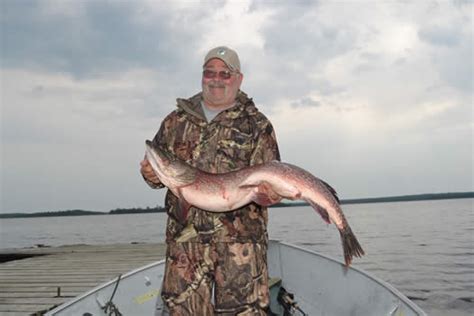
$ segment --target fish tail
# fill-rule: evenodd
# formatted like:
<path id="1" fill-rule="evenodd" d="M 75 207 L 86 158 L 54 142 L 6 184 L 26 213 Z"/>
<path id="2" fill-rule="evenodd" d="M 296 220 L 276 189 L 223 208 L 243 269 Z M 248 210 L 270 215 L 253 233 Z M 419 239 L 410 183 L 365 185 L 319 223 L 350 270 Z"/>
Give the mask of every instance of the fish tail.
<path id="1" fill-rule="evenodd" d="M 365 253 L 351 229 L 348 225 L 344 229 L 339 230 L 341 238 L 343 248 L 345 263 L 346 267 L 350 265 L 354 256 L 359 257 L 365 254 Z"/>

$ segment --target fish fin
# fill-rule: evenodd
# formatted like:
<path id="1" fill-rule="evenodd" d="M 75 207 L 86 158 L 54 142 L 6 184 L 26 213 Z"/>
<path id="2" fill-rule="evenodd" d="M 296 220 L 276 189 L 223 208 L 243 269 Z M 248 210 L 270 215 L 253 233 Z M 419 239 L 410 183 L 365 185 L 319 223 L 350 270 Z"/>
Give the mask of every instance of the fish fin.
<path id="1" fill-rule="evenodd" d="M 254 202 L 262 206 L 270 206 L 274 204 L 268 197 L 266 194 L 255 193 L 255 194 L 252 199 Z"/>
<path id="2" fill-rule="evenodd" d="M 365 254 L 365 253 L 358 241 L 356 237 L 348 225 L 344 228 L 339 230 L 344 254 L 345 265 L 348 266 L 350 265 L 354 256 L 359 257 Z"/>
<path id="3" fill-rule="evenodd" d="M 281 198 L 278 198 L 278 200 L 272 199 L 266 194 L 259 193 L 255 193 L 255 194 L 252 199 L 254 202 L 262 206 L 270 206 L 275 204 L 281 201 Z"/>
<path id="4" fill-rule="evenodd" d="M 327 210 L 316 203 L 312 201 L 307 201 L 321 216 L 326 223 L 330 224 L 331 222 Z"/>
<path id="5" fill-rule="evenodd" d="M 340 201 L 337 193 L 335 189 L 330 185 L 326 182 L 320 179 L 319 179 L 323 185 L 327 188 L 334 197 L 339 204 L 340 202 Z"/>
<path id="6" fill-rule="evenodd" d="M 254 194 L 252 200 L 258 204 L 264 206 L 269 206 L 280 202 L 282 198 L 279 194 L 274 191 L 269 183 L 265 182 L 261 182 L 258 186 L 256 186 L 254 190 Z"/>
<path id="7" fill-rule="evenodd" d="M 182 196 L 181 193 L 178 197 L 178 203 L 176 213 L 178 218 L 181 223 L 184 223 L 187 218 L 188 213 L 191 206 L 191 204 L 186 201 Z"/>

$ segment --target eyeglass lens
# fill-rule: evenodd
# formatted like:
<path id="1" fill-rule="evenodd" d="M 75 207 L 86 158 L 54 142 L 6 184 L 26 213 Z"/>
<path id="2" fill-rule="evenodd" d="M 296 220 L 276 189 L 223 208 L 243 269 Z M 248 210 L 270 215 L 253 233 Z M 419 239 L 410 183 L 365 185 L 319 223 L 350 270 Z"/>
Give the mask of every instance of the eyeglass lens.
<path id="1" fill-rule="evenodd" d="M 203 76 L 207 79 L 211 79 L 216 77 L 217 75 L 220 79 L 225 80 L 229 79 L 232 75 L 232 73 L 228 71 L 222 71 L 218 72 L 210 70 L 204 70 L 203 72 Z"/>

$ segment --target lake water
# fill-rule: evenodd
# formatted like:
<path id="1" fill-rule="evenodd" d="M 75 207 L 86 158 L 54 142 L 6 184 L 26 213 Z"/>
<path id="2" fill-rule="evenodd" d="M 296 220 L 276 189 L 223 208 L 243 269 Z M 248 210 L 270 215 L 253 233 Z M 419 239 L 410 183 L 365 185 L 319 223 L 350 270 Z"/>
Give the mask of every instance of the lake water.
<path id="1" fill-rule="evenodd" d="M 353 265 L 364 270 L 390 283 L 406 295 L 410 297 L 430 315 L 474 315 L 474 199 L 451 200 L 342 205 L 346 216 L 366 253 L 362 259 L 355 258 Z M 39 218 L 7 219 L 0 219 L 0 248 L 31 247 L 38 244 L 54 246 L 69 244 L 95 244 L 145 242 L 163 242 L 166 219 L 166 214 L 153 214 Z M 287 208 L 271 208 L 270 213 L 269 232 L 270 238 L 280 240 L 314 250 L 342 261 L 342 251 L 338 233 L 334 225 L 326 225 L 310 207 L 289 207 Z"/>

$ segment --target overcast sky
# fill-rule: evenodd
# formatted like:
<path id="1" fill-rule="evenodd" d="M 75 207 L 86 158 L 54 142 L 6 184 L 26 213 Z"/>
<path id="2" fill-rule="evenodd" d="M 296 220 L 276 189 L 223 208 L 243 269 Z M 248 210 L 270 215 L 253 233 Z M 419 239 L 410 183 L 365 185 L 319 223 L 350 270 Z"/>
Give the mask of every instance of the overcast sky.
<path id="1" fill-rule="evenodd" d="M 342 199 L 437 192 L 473 191 L 473 6 L 471 1 L 112 1 L 25 1 L 1 0 L 1 212 L 29 212 L 74 209 L 105 211 L 120 207 L 141 207 L 163 205 L 163 191 L 150 190 L 139 175 L 139 162 L 143 156 L 145 139 L 153 137 L 165 115 L 174 109 L 176 97 L 188 97 L 199 91 L 203 57 L 210 48 L 227 44 L 240 54 L 244 79 L 242 87 L 274 124 L 283 160 L 304 168 L 333 185 Z"/>

